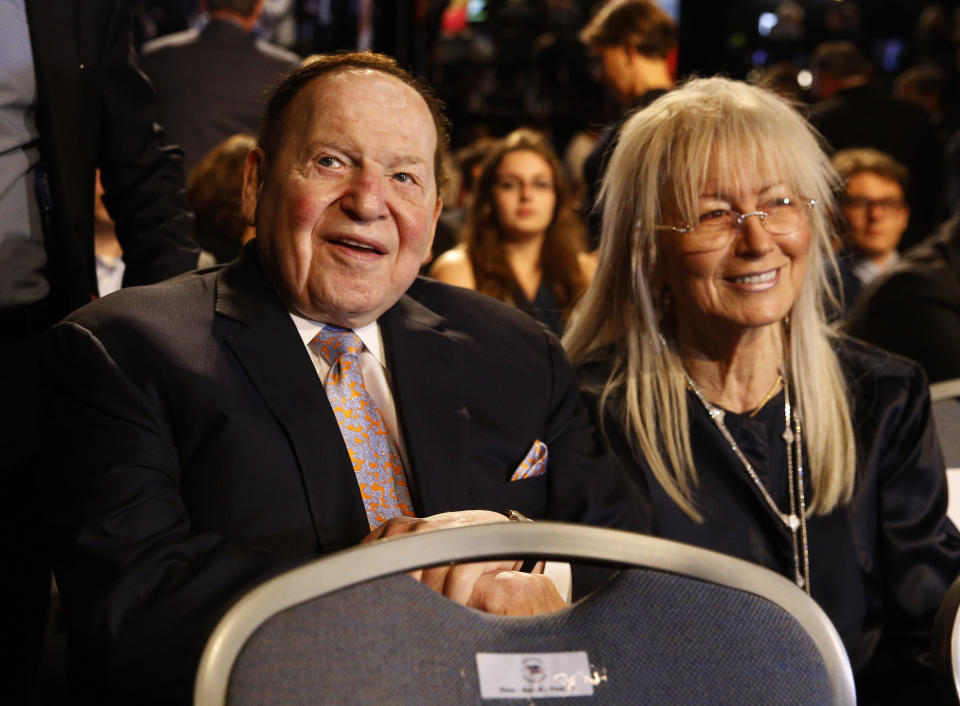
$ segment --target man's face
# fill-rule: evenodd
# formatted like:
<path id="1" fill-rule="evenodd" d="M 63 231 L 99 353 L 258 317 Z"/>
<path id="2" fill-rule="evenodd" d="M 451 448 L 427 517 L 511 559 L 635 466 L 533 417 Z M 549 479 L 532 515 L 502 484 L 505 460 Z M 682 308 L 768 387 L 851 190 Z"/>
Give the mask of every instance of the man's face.
<path id="1" fill-rule="evenodd" d="M 909 221 L 909 209 L 904 200 L 903 190 L 897 181 L 869 171 L 854 174 L 847 182 L 841 210 L 847 224 L 846 242 L 848 248 L 858 254 L 864 255 L 881 263 L 885 262 L 896 249 Z"/>
<path id="2" fill-rule="evenodd" d="M 599 59 L 601 78 L 617 101 L 623 105 L 629 104 L 634 98 L 632 55 L 628 47 L 619 45 L 599 46 L 593 49 L 595 56 Z"/>
<path id="3" fill-rule="evenodd" d="M 289 309 L 305 317 L 354 329 L 373 321 L 394 304 L 410 286 L 428 255 L 441 206 L 433 169 L 437 135 L 432 116 L 424 100 L 413 89 L 387 74 L 370 70 L 348 69 L 319 77 L 304 87 L 286 108 L 277 152 L 268 162 L 258 149 L 248 157 L 243 190 L 243 214 L 256 225 L 258 249 L 267 272 Z"/>

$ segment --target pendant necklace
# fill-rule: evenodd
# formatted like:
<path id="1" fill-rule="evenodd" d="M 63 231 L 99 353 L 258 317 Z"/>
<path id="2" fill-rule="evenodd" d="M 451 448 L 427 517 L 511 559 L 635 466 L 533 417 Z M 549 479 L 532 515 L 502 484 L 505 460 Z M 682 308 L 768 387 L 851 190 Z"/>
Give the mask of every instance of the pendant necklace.
<path id="1" fill-rule="evenodd" d="M 685 370 L 684 375 L 687 386 L 698 399 L 744 468 L 766 504 L 774 514 L 791 532 L 796 585 L 810 594 L 809 554 L 805 513 L 806 507 L 803 483 L 802 428 L 798 415 L 791 405 L 789 385 L 786 376 L 780 373 L 784 388 L 784 411 L 785 429 L 782 437 L 787 445 L 787 475 L 789 494 L 789 512 L 781 511 L 758 476 L 752 465 L 735 441 L 724 421 L 725 411 L 709 402 L 699 387 Z"/>

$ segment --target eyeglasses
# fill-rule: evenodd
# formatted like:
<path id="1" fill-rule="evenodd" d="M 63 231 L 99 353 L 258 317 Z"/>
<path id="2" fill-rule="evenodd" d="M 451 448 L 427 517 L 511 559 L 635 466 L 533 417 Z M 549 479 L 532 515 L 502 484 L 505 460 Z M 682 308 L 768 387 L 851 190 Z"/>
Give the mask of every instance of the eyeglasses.
<path id="1" fill-rule="evenodd" d="M 845 197 L 842 202 L 845 207 L 859 209 L 867 210 L 875 208 L 884 213 L 890 213 L 894 211 L 898 211 L 905 206 L 905 202 L 901 199 L 891 197 L 880 199 L 872 199 L 864 197 Z"/>
<path id="2" fill-rule="evenodd" d="M 712 209 L 700 215 L 695 225 L 655 225 L 655 231 L 670 231 L 675 233 L 694 237 L 706 244 L 731 238 L 741 229 L 747 218 L 756 216 L 765 230 L 772 235 L 786 235 L 794 232 L 803 226 L 808 212 L 816 206 L 816 200 L 799 200 L 789 197 L 779 197 L 760 204 L 760 209 L 744 213 L 731 209 Z"/>

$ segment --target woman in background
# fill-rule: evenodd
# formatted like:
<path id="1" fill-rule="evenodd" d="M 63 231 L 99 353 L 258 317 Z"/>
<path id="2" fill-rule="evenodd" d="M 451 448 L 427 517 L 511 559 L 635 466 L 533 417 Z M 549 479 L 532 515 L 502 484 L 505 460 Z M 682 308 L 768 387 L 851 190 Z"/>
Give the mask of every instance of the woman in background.
<path id="1" fill-rule="evenodd" d="M 811 595 L 830 617 L 848 648 L 862 703 L 933 703 L 932 680 L 925 663 L 935 611 L 951 582 L 960 574 L 960 535 L 946 516 L 946 475 L 932 425 L 926 380 L 917 365 L 837 334 L 826 323 L 827 272 L 832 268 L 830 217 L 836 175 L 807 122 L 779 96 L 739 82 L 716 78 L 693 80 L 636 114 L 624 127 L 604 184 L 603 232 L 597 277 L 575 312 L 564 344 L 580 368 L 585 398 L 618 462 L 624 467 L 648 512 L 649 533 L 748 559 L 782 574 Z"/>
<path id="2" fill-rule="evenodd" d="M 430 270 L 431 276 L 441 281 L 476 290 L 517 307 L 542 321 L 559 334 L 563 329 L 568 309 L 590 282 L 596 261 L 583 251 L 582 227 L 572 209 L 561 165 L 548 141 L 542 134 L 523 128 L 510 134 L 491 150 L 483 163 L 468 216 L 463 244 L 441 255 Z"/>
<path id="3" fill-rule="evenodd" d="M 244 221 L 240 209 L 240 201 L 245 162 L 249 152 L 256 147 L 256 138 L 250 135 L 238 133 L 217 144 L 192 170 L 187 181 L 187 197 L 195 214 L 195 231 L 197 239 L 203 250 L 212 254 L 218 264 L 232 261 L 239 253 L 243 244 L 255 237 L 255 229 Z"/>

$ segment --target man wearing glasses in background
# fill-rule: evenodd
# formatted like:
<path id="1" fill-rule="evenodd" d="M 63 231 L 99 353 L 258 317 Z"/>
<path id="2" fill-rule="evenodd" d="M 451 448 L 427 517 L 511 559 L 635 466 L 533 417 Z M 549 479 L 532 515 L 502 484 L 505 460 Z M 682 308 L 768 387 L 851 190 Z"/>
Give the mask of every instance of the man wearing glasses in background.
<path id="1" fill-rule="evenodd" d="M 855 148 L 841 151 L 835 154 L 832 161 L 843 181 L 843 193 L 840 199 L 840 210 L 844 220 L 843 239 L 838 256 L 844 307 L 846 312 L 850 311 L 864 287 L 898 260 L 897 248 L 909 224 L 910 210 L 905 200 L 909 176 L 907 168 L 888 154 L 870 148 Z"/>

